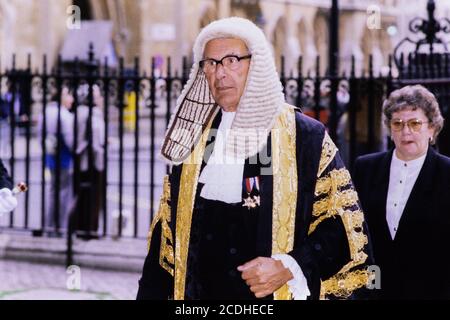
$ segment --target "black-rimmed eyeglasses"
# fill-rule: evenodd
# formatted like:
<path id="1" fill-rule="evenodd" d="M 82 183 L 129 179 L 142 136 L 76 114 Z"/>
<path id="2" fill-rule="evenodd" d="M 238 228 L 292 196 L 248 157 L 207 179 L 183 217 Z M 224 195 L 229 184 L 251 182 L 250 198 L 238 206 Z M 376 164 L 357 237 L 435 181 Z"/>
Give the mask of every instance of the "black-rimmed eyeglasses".
<path id="1" fill-rule="evenodd" d="M 228 55 L 221 58 L 223 59 L 218 60 L 210 58 L 202 60 L 199 63 L 200 68 L 206 73 L 211 73 L 215 72 L 218 64 L 222 64 L 223 67 L 229 70 L 237 70 L 240 66 L 240 61 L 245 59 L 249 59 L 253 56 L 251 55 L 240 56 L 232 55 Z"/>

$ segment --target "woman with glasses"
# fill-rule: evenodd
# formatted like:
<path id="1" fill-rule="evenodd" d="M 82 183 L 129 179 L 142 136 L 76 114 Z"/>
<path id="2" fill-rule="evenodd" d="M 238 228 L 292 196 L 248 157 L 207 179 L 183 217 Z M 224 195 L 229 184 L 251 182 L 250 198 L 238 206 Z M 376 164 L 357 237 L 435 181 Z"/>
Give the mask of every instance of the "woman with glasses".
<path id="1" fill-rule="evenodd" d="M 421 85 L 407 86 L 393 92 L 384 103 L 383 108 L 385 122 L 395 146 L 391 151 L 362 156 L 356 160 L 353 178 L 368 224 L 373 246 L 375 263 L 380 267 L 380 299 L 450 299 L 450 258 L 448 254 L 450 247 L 450 158 L 441 155 L 433 148 L 444 121 L 435 96 Z"/>

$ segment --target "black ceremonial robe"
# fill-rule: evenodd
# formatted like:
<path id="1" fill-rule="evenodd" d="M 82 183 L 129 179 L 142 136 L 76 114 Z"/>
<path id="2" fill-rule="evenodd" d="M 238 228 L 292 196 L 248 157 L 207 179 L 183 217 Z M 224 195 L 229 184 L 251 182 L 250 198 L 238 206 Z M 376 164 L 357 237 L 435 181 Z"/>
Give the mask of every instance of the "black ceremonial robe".
<path id="1" fill-rule="evenodd" d="M 199 195 L 202 185 L 196 181 L 183 176 L 185 164 L 173 167 L 172 173 L 166 181 L 159 212 L 153 221 L 149 236 L 149 252 L 144 265 L 142 277 L 139 283 L 138 299 L 250 299 L 254 298 L 237 270 L 237 266 L 258 256 L 270 257 L 274 253 L 289 253 L 297 262 L 305 275 L 311 294 L 310 299 L 327 298 L 348 298 L 368 283 L 368 275 L 365 269 L 370 253 L 364 220 L 349 173 L 344 167 L 338 152 L 322 124 L 304 115 L 292 107 L 287 105 L 280 118 L 279 126 L 287 125 L 291 120 L 292 130 L 287 132 L 294 137 L 291 143 L 294 147 L 286 158 L 273 155 L 289 152 L 279 149 L 285 146 L 273 139 L 274 131 L 269 137 L 265 152 L 269 155 L 269 163 L 264 156 L 255 161 L 247 159 L 244 169 L 243 184 L 246 178 L 258 176 L 260 189 L 250 191 L 260 196 L 260 206 L 251 209 L 242 206 L 246 196 L 244 187 L 242 203 L 230 204 L 202 199 Z M 263 168 L 278 167 L 279 163 L 283 160 L 295 159 L 289 164 L 295 168 L 294 176 L 288 172 L 281 178 L 276 174 L 261 174 Z M 291 207 L 292 232 L 287 237 L 291 242 L 282 246 L 285 229 L 279 228 L 285 219 L 279 217 Z M 267 298 L 291 299 L 286 285 Z M 186 204 L 189 200 L 188 192 L 193 182 L 197 185 L 192 207 L 186 209 Z M 292 189 L 284 185 L 295 180 L 295 198 L 287 198 L 285 193 Z M 210 125 L 217 128 L 220 122 L 220 112 Z M 179 251 L 183 251 L 182 241 L 188 242 L 184 260 Z M 193 212 L 191 221 L 180 216 Z M 199 170 L 205 167 L 204 161 Z M 285 209 L 278 210 L 279 205 Z"/>

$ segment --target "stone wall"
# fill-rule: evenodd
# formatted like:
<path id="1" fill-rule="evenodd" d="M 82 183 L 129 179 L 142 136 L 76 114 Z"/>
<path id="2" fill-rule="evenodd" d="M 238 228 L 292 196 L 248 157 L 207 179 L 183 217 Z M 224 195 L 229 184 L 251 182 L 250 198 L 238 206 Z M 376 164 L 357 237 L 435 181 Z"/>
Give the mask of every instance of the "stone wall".
<path id="1" fill-rule="evenodd" d="M 179 69 L 182 55 L 191 56 L 191 49 L 196 36 L 201 28 L 215 19 L 235 15 L 252 19 L 263 29 L 271 43 L 278 67 L 280 67 L 280 56 L 284 54 L 286 70 L 295 69 L 298 56 L 303 54 L 303 72 L 314 72 L 317 54 L 321 56 L 321 74 L 325 71 L 328 58 L 328 23 L 330 0 L 299 0 L 295 1 L 261 0 L 246 1 L 230 0 L 88 0 L 91 6 L 91 19 L 110 20 L 114 23 L 113 43 L 117 54 L 123 56 L 127 65 L 132 65 L 134 56 L 141 56 L 141 68 L 149 69 L 152 55 L 157 57 L 157 66 L 165 70 L 168 55 L 173 57 L 173 69 Z M 341 70 L 348 70 L 353 54 L 356 61 L 356 70 L 361 71 L 367 67 L 368 57 L 372 53 L 374 57 L 374 67 L 378 71 L 386 67 L 388 54 L 391 53 L 396 43 L 408 33 L 407 25 L 410 19 L 417 15 L 426 16 L 426 0 L 388 0 L 370 1 L 340 0 L 340 62 Z M 17 67 L 26 67 L 27 53 L 32 54 L 34 60 L 39 60 L 39 65 L 44 52 L 49 58 L 49 64 L 53 64 L 61 47 L 67 28 L 66 23 L 69 15 L 66 11 L 72 0 L 15 0 L 7 1 L 1 0 L 0 5 L 0 55 L 3 66 L 11 64 L 12 52 L 17 54 Z M 380 28 L 370 29 L 367 24 L 371 14 L 367 11 L 369 5 L 376 3 L 380 10 Z M 450 5 L 438 0 L 436 13 L 439 17 L 450 13 Z M 386 30 L 390 26 L 396 26 L 396 34 L 389 35 Z"/>

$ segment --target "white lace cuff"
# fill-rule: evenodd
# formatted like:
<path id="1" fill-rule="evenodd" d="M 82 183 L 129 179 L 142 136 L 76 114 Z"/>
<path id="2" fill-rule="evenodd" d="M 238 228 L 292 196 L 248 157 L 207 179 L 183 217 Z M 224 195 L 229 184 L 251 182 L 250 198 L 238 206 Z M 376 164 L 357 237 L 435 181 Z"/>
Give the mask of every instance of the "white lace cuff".
<path id="1" fill-rule="evenodd" d="M 294 300 L 306 300 L 309 295 L 311 294 L 308 287 L 306 279 L 300 267 L 296 261 L 293 257 L 287 254 L 276 254 L 271 257 L 276 260 L 280 260 L 285 268 L 288 268 L 293 275 L 293 279 L 289 280 L 287 283 L 289 290 L 292 295 Z"/>

